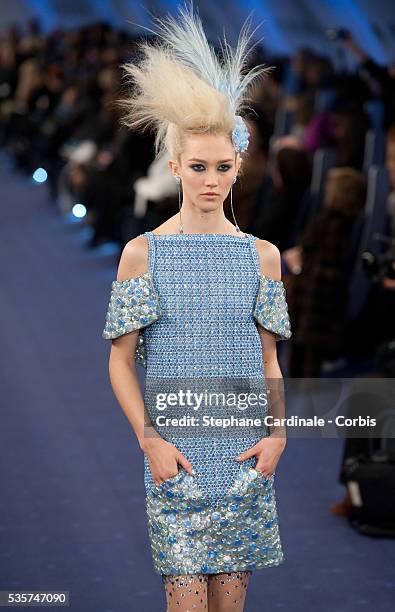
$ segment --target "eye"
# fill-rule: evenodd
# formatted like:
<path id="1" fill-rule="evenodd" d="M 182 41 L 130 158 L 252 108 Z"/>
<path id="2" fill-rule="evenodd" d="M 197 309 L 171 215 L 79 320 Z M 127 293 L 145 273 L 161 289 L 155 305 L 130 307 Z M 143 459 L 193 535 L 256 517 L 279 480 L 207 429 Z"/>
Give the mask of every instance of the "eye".
<path id="1" fill-rule="evenodd" d="M 193 169 L 198 172 L 202 171 L 200 170 L 196 170 L 196 168 L 203 168 L 205 167 L 201 164 L 194 164 L 190 166 Z M 223 170 L 220 171 L 222 172 L 226 172 L 230 169 L 230 165 L 226 164 L 221 164 L 220 167 L 221 168 L 222 166 Z"/>

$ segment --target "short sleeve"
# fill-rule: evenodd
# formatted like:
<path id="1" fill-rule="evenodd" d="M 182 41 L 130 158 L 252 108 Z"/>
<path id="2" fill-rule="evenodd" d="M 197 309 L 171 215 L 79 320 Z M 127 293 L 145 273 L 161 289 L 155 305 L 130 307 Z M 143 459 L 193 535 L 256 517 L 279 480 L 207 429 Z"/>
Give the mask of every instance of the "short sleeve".
<path id="1" fill-rule="evenodd" d="M 159 297 L 153 285 L 151 274 L 152 273 L 148 272 L 140 276 L 121 281 L 116 280 L 112 281 L 111 292 L 107 313 L 105 319 L 105 326 L 102 335 L 103 339 L 114 339 L 130 332 L 147 326 L 159 319 L 161 312 Z"/>
<path id="2" fill-rule="evenodd" d="M 253 314 L 255 320 L 265 329 L 273 333 L 277 341 L 289 339 L 292 335 L 284 285 L 281 280 L 275 280 L 265 276 L 260 275 L 259 291 L 257 296 Z"/>

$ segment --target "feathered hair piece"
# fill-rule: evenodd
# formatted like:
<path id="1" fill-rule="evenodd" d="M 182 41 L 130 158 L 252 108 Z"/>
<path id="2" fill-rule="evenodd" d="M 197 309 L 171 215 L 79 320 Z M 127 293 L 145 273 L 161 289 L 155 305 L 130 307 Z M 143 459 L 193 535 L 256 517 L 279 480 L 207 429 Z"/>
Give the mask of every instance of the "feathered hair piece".
<path id="1" fill-rule="evenodd" d="M 173 154 L 180 149 L 180 136 L 184 131 L 195 132 L 208 131 L 231 134 L 236 151 L 244 151 L 248 145 L 248 130 L 239 113 L 247 107 L 247 91 L 256 78 L 272 69 L 264 65 L 256 66 L 243 75 L 248 56 L 257 43 L 248 45 L 256 30 L 250 33 L 250 15 L 246 20 L 240 32 L 236 49 L 232 49 L 225 38 L 221 45 L 221 62 L 217 57 L 214 49 L 207 41 L 200 18 L 193 13 L 193 0 L 189 6 L 179 7 L 179 20 L 168 15 L 162 18 L 152 16 L 157 23 L 156 31 L 144 28 L 157 36 L 154 45 L 144 40 L 138 44 L 143 56 L 140 62 L 133 61 L 123 64 L 124 75 L 133 92 L 119 104 L 127 111 L 122 119 L 123 124 L 133 129 L 143 129 L 152 128 L 156 129 L 155 149 L 157 156 L 166 147 Z"/>

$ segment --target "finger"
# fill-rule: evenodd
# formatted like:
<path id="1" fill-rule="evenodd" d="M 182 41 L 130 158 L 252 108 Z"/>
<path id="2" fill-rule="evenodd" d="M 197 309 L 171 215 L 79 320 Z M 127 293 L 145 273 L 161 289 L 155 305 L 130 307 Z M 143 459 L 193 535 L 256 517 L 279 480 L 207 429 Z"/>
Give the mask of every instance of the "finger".
<path id="1" fill-rule="evenodd" d="M 182 465 L 189 474 L 194 475 L 195 475 L 195 473 L 193 469 L 192 464 L 180 453 L 177 457 L 177 461 Z"/>
<path id="2" fill-rule="evenodd" d="M 272 474 L 272 473 L 265 468 L 257 465 L 255 468 L 256 472 L 257 471 L 267 478 L 271 478 Z"/>
<path id="3" fill-rule="evenodd" d="M 253 448 L 248 449 L 240 454 L 237 458 L 236 456 L 236 461 L 243 461 L 254 456 L 255 456 L 256 452 L 255 447 L 251 447 Z"/>

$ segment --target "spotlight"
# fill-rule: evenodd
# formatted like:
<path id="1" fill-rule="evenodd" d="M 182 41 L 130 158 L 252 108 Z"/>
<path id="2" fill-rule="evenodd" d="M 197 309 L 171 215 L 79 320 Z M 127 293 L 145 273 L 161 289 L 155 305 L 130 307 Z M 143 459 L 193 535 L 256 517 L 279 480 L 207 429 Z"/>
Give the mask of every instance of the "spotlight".
<path id="1" fill-rule="evenodd" d="M 86 208 L 83 204 L 79 203 L 76 203 L 72 208 L 72 213 L 75 217 L 80 219 L 81 218 L 85 217 L 87 213 L 87 209 Z"/>
<path id="2" fill-rule="evenodd" d="M 40 167 L 35 170 L 33 174 L 33 180 L 38 183 L 42 183 L 46 181 L 48 177 L 47 173 L 45 169 Z"/>

